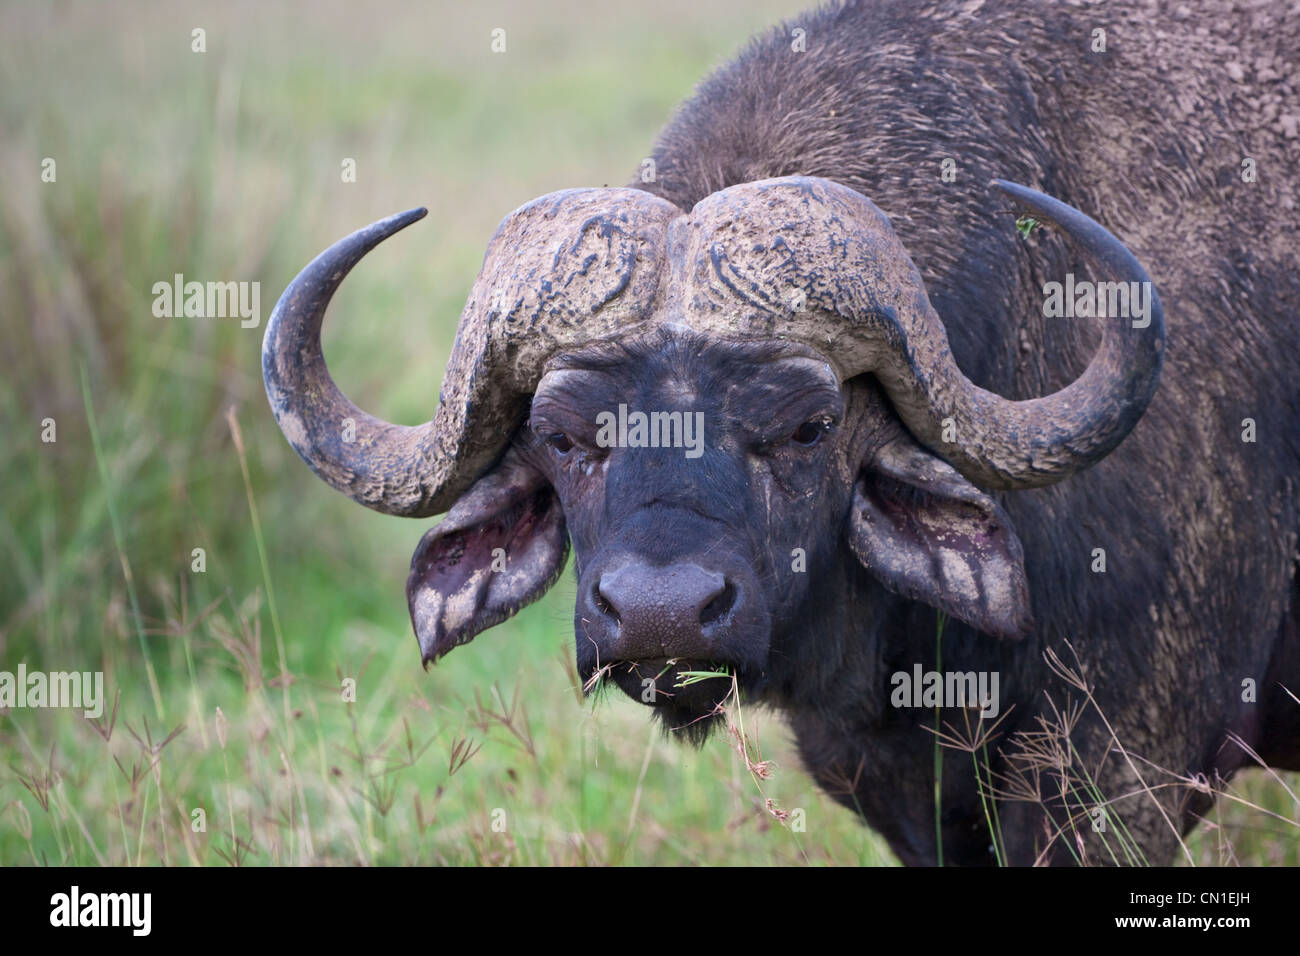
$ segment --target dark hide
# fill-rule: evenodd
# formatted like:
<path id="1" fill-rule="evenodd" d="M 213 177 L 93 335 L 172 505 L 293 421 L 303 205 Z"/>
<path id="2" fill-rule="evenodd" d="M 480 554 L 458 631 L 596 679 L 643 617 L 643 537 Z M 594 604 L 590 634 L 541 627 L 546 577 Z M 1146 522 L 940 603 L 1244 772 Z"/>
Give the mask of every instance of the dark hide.
<path id="1" fill-rule="evenodd" d="M 407 592 L 426 661 L 495 623 L 545 590 L 563 564 L 565 523 L 576 553 L 578 662 L 585 677 L 605 668 L 634 697 L 650 682 L 664 725 L 699 740 L 712 722 L 716 690 L 681 692 L 664 668 L 726 667 L 747 697 L 785 712 L 809 771 L 827 791 L 882 832 L 905 863 L 937 862 L 932 707 L 890 706 L 894 674 L 936 670 L 941 618 L 943 671 L 998 673 L 1001 712 L 987 747 L 1008 862 L 1112 862 L 1110 842 L 1092 826 L 1102 808 L 1059 789 L 1059 767 L 1035 751 L 1045 727 L 1065 723 L 1074 775 L 1086 768 L 1103 796 L 1151 863 L 1169 863 L 1207 803 L 1197 777 L 1211 781 L 1253 761 L 1228 736 L 1235 733 L 1277 767 L 1300 767 L 1300 708 L 1282 688 L 1300 692 L 1296 581 L 1300 276 L 1295 176 L 1300 140 L 1283 138 L 1280 115 L 1297 115 L 1300 22 L 1264 5 L 1248 13 L 1200 3 L 1193 18 L 1156 3 L 1095 10 L 1043 4 L 884 2 L 812 12 L 761 38 L 702 84 L 654 145 L 655 180 L 633 184 L 685 209 L 731 184 L 792 174 L 824 177 L 854 188 L 884 210 L 922 275 L 960 366 L 979 386 L 1015 399 L 1052 393 L 1079 376 L 1098 338 L 1093 323 L 1043 317 L 1043 283 L 1091 276 L 1056 233 L 1021 239 L 986 184 L 996 176 L 1039 188 L 1103 222 L 1146 265 L 1169 317 L 1168 355 L 1159 391 L 1137 428 L 1109 458 L 1053 487 L 1005 494 L 978 489 L 912 440 L 869 375 L 826 391 L 812 355 L 783 352 L 779 342 L 702 341 L 669 330 L 636 342 L 606 342 L 552 363 L 508 462 L 479 483 L 419 546 Z M 610 595 L 647 568 L 674 568 L 700 595 L 681 647 L 647 629 L 630 652 Z M 593 414 L 619 407 L 705 412 L 709 433 L 699 460 L 670 449 L 595 448 Z M 941 839 L 945 863 L 993 862 L 970 753 L 944 750 Z M 510 552 L 516 576 L 495 584 L 481 573 L 495 546 Z M 944 725 L 962 729 L 975 712 L 945 706 Z M 1258 182 L 1242 181 L 1243 156 L 1258 164 Z M 1222 64 L 1241 61 L 1244 80 L 1232 83 Z M 1106 52 L 1093 52 L 1094 29 L 1106 28 Z M 794 27 L 806 36 L 806 51 L 791 49 Z M 825 421 L 825 439 L 803 443 Z M 1259 437 L 1242 441 L 1247 417 Z"/>

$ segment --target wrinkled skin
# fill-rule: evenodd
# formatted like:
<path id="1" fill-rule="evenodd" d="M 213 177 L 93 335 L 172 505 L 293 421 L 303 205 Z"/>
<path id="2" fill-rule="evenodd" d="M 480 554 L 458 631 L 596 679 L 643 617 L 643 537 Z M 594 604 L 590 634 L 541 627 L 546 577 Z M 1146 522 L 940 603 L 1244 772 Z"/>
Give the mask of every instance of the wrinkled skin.
<path id="1" fill-rule="evenodd" d="M 586 680 L 602 665 L 610 665 L 613 680 L 636 699 L 674 657 L 679 670 L 731 668 L 746 692 L 759 692 L 790 668 L 794 626 L 804 608 L 808 576 L 823 573 L 835 537 L 824 532 L 845 521 L 854 471 L 849 464 L 862 409 L 846 422 L 844 396 L 828 366 L 805 349 L 784 349 L 774 343 L 704 347 L 666 335 L 669 345 L 593 350 L 597 362 L 567 361 L 568 368 L 545 376 L 532 405 L 527 459 L 559 493 L 575 548 L 578 591 L 575 624 L 579 671 Z M 619 631 L 635 623 L 623 607 L 613 608 L 600 594 L 601 577 L 627 561 L 657 568 L 687 563 L 725 577 L 726 583 L 698 638 L 686 627 L 665 622 L 637 646 L 620 643 Z M 680 448 L 598 448 L 594 425 L 598 411 L 617 408 L 621 401 L 630 408 L 703 413 L 705 447 L 702 457 L 690 460 Z M 701 739 L 717 703 L 732 688 L 725 678 L 674 688 L 676 671 L 670 667 L 658 680 L 651 697 L 667 725 Z M 790 572 L 793 549 L 809 549 L 807 574 Z M 643 610 L 651 621 L 665 617 L 662 606 Z M 755 413 L 777 407 L 776 415 Z"/>
<path id="2" fill-rule="evenodd" d="M 478 514 L 481 528 L 519 513 L 518 502 L 554 494 L 575 548 L 578 595 L 575 618 L 578 667 L 585 682 L 602 671 L 631 696 L 652 704 L 668 728 L 703 741 L 732 682 L 720 678 L 680 686 L 680 671 L 727 669 L 748 699 L 789 699 L 814 654 L 807 624 L 826 615 L 818 584 L 834 580 L 845 549 L 880 582 L 996 633 L 1017 637 L 1029 624 L 1022 557 L 1008 518 L 993 501 L 906 435 L 868 375 L 841 386 L 825 360 L 806 347 L 775 341 L 723 342 L 664 329 L 638 339 L 562 355 L 544 377 L 506 467 L 519 491 L 493 515 Z M 704 452 L 696 459 L 673 447 L 600 447 L 597 415 L 618 407 L 703 414 Z M 527 589 L 549 578 L 564 559 L 563 539 L 556 535 Z M 413 594 L 456 592 L 444 577 L 414 571 Z M 429 534 L 415 560 L 449 549 L 441 526 Z M 510 549 L 536 546 L 524 531 L 492 539 Z M 681 599 L 693 579 L 700 582 L 698 607 Z M 680 568 L 657 595 L 650 583 Z M 456 549 L 467 540 L 456 531 Z"/>

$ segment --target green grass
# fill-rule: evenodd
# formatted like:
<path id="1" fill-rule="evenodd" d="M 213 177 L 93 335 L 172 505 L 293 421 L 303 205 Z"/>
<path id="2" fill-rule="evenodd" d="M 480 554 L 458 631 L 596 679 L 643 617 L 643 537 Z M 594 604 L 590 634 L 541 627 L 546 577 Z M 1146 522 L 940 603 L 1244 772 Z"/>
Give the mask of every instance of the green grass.
<path id="1" fill-rule="evenodd" d="M 769 0 L 708 4 L 669 0 L 593 12 L 587 3 L 379 4 L 356 16 L 356 6 L 82 2 L 0 5 L 0 349 L 5 359 L 0 401 L 0 670 L 103 670 L 110 708 L 98 723 L 69 711 L 22 709 L 0 716 L 0 863 L 225 864 L 311 863 L 892 864 L 885 845 L 803 775 L 781 721 L 748 707 L 701 752 L 664 742 L 640 705 L 608 693 L 597 708 L 583 699 L 572 671 L 572 580 L 568 575 L 544 600 L 424 673 L 402 594 L 408 562 L 426 523 L 372 515 L 317 482 L 287 446 L 269 414 L 259 375 L 264 320 L 287 281 L 316 252 L 344 233 L 405 207 L 429 205 L 429 219 L 385 245 L 344 284 L 325 329 L 333 375 L 358 404 L 389 420 L 417 423 L 430 416 L 461 306 L 496 222 L 517 205 L 555 188 L 627 181 L 674 105 L 752 32 L 800 6 Z M 260 281 L 263 325 L 153 317 L 151 286 L 180 272 L 190 279 Z M 1198 853 L 1229 831 L 1242 862 L 1297 862 L 1283 825 L 1246 808 L 1223 806 L 1224 830 L 1197 836 Z M 1251 798 L 1295 819 L 1274 782 L 1249 780 Z M 507 28 L 508 53 L 490 54 L 489 30 Z M 207 53 L 189 52 L 193 28 L 207 30 Z M 342 159 L 357 160 L 358 182 L 340 182 Z M 42 158 L 56 159 L 57 182 L 40 181 Z M 57 442 L 40 442 L 43 419 L 56 420 Z M 191 571 L 193 549 L 205 549 L 206 571 Z"/>
<path id="2" fill-rule="evenodd" d="M 627 181 L 665 118 L 703 72 L 789 5 L 737 4 L 711 12 L 680 2 L 594 14 L 577 5 L 500 4 L 438 12 L 405 2 L 354 17 L 351 4 L 315 5 L 311 16 L 250 5 L 74 4 L 0 7 L 0 166 L 9 184 L 0 200 L 0 336 L 5 354 L 0 471 L 0 669 L 102 670 L 116 718 L 92 722 L 71 711 L 24 709 L 0 716 L 0 863 L 677 863 L 888 862 L 887 850 L 800 773 L 785 727 L 763 713 L 745 713 L 746 731 L 771 752 L 772 772 L 759 788 L 723 735 L 701 753 L 664 742 L 640 705 L 615 695 L 583 702 L 571 670 L 573 585 L 567 577 L 545 600 L 424 673 L 402 594 L 409 556 L 427 524 L 369 514 L 317 482 L 287 446 L 270 417 L 259 377 L 262 323 L 153 318 L 151 285 L 171 278 L 260 280 L 263 321 L 291 275 L 333 238 L 396 210 L 427 203 L 431 218 L 362 265 L 340 293 L 325 334 L 335 376 L 360 404 L 391 420 L 419 422 L 431 412 L 461 306 L 496 221 L 517 205 L 554 188 Z M 807 832 L 792 832 L 765 805 L 806 811 Z M 488 52 L 489 30 L 508 29 L 507 55 Z M 192 27 L 207 29 L 207 54 L 188 51 Z M 358 183 L 339 182 L 343 157 L 357 160 Z M 57 182 L 39 181 L 43 157 L 57 160 Z M 56 419 L 57 442 L 39 441 L 43 418 Z M 227 412 L 242 431 L 247 482 Z M 206 550 L 206 572 L 191 572 L 192 549 Z M 356 680 L 356 703 L 343 700 L 343 678 Z"/>

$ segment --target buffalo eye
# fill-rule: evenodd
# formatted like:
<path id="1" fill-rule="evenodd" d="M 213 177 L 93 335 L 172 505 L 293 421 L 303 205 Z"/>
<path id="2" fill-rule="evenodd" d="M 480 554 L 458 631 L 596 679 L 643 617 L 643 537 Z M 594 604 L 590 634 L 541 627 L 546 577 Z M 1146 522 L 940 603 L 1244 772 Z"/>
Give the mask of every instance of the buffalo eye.
<path id="1" fill-rule="evenodd" d="M 567 435 L 561 432 L 556 432 L 547 436 L 545 440 L 550 445 L 560 454 L 565 454 L 573 448 L 573 442 Z"/>
<path id="2" fill-rule="evenodd" d="M 818 418 L 804 423 L 792 434 L 791 439 L 794 443 L 805 446 L 811 446 L 817 443 L 831 428 L 831 420 L 824 418 Z"/>

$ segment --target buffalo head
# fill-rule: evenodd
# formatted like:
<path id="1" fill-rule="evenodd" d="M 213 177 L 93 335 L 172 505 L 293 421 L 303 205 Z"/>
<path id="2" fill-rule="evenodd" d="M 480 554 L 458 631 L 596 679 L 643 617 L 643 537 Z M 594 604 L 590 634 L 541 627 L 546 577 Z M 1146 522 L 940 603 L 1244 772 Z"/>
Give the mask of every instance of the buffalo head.
<path id="1" fill-rule="evenodd" d="M 1032 626 L 1023 558 L 1015 529 L 989 492 L 1053 483 L 1105 457 L 1138 421 L 1155 389 L 1163 356 L 1163 319 L 1156 299 L 1148 327 L 1109 322 L 1087 371 L 1059 393 L 1015 402 L 977 387 L 957 367 L 920 275 L 882 212 L 862 195 L 822 178 L 790 177 L 734 185 L 686 210 L 634 189 L 579 189 L 549 194 L 508 215 L 495 234 L 465 308 L 433 420 L 417 428 L 391 425 L 360 412 L 333 385 L 322 359 L 319 328 L 331 295 L 352 266 L 376 244 L 422 216 L 422 209 L 384 220 L 343 239 L 312 262 L 285 291 L 268 325 L 262 361 L 270 404 L 287 439 L 321 479 L 359 502 L 384 513 L 418 517 L 449 511 L 416 548 L 407 587 L 411 616 L 426 664 L 542 595 L 561 572 L 572 539 L 578 582 L 575 630 L 582 677 L 606 677 L 699 739 L 732 682 L 683 678 L 685 671 L 727 671 L 745 693 L 780 699 L 815 661 L 800 660 L 810 628 L 825 627 L 826 590 L 843 574 L 869 575 L 892 593 L 929 604 L 997 638 L 1017 639 Z M 1145 271 L 1118 241 L 1089 217 L 1039 192 L 999 181 L 994 185 L 1041 221 L 1057 224 L 1109 279 L 1147 282 Z M 869 602 L 844 612 L 871 614 Z"/>

